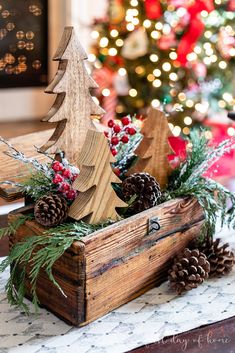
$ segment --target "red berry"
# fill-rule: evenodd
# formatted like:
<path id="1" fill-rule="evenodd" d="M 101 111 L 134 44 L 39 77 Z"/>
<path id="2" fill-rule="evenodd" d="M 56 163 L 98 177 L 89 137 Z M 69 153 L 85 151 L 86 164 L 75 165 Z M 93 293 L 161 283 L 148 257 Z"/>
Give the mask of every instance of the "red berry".
<path id="1" fill-rule="evenodd" d="M 130 118 L 128 117 L 123 117 L 121 120 L 122 124 L 125 126 L 130 124 L 131 122 Z"/>
<path id="2" fill-rule="evenodd" d="M 115 133 L 119 133 L 121 130 L 121 129 L 120 125 L 116 124 L 115 126 L 114 124 L 113 130 Z"/>
<path id="3" fill-rule="evenodd" d="M 54 184 L 58 184 L 64 181 L 64 179 L 60 174 L 56 174 L 54 178 L 53 177 L 53 182 Z"/>
<path id="4" fill-rule="evenodd" d="M 113 121 L 112 119 L 108 121 L 108 127 L 112 128 L 114 125 L 114 119 Z"/>
<path id="5" fill-rule="evenodd" d="M 64 192 L 68 192 L 71 188 L 71 186 L 66 182 L 62 182 L 60 186 L 60 191 Z"/>
<path id="6" fill-rule="evenodd" d="M 71 171 L 68 169 L 64 169 L 62 173 L 63 176 L 68 179 L 71 178 Z"/>
<path id="7" fill-rule="evenodd" d="M 113 171 L 117 176 L 120 176 L 121 172 L 119 168 L 114 168 Z"/>
<path id="8" fill-rule="evenodd" d="M 130 127 L 129 129 L 128 127 L 127 133 L 128 131 L 129 135 L 135 135 L 136 133 L 136 129 L 134 127 Z"/>
<path id="9" fill-rule="evenodd" d="M 77 179 L 78 175 L 79 174 L 74 174 L 71 179 L 73 183 L 76 179 Z"/>
<path id="10" fill-rule="evenodd" d="M 118 137 L 115 136 L 111 138 L 111 144 L 114 145 L 118 145 L 119 141 Z"/>
<path id="11" fill-rule="evenodd" d="M 104 131 L 104 135 L 107 137 L 109 137 L 109 133 L 106 131 Z"/>
<path id="12" fill-rule="evenodd" d="M 115 148 L 112 148 L 111 151 L 112 155 L 115 156 L 119 153 L 118 152 Z"/>
<path id="13" fill-rule="evenodd" d="M 122 142 L 126 144 L 127 143 L 129 142 L 129 137 L 126 135 L 124 135 L 121 139 Z"/>
<path id="14" fill-rule="evenodd" d="M 67 199 L 72 201 L 76 198 L 77 194 L 78 193 L 74 190 L 73 189 L 69 190 L 67 193 L 66 191 L 66 195 Z"/>
<path id="15" fill-rule="evenodd" d="M 55 172 L 57 172 L 62 171 L 64 168 L 62 164 L 63 163 L 61 163 L 57 161 L 55 161 L 54 163 L 53 161 L 52 168 Z"/>

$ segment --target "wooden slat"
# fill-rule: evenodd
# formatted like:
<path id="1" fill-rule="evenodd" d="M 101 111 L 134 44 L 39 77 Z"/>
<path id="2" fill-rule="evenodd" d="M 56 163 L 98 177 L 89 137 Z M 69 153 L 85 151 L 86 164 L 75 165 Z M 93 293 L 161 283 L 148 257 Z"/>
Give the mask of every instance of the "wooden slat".
<path id="1" fill-rule="evenodd" d="M 67 321 L 80 326 L 88 323 L 140 295 L 165 279 L 170 265 L 170 260 L 200 233 L 200 229 L 204 221 L 203 211 L 195 199 L 185 198 L 170 201 L 110 226 L 83 238 L 82 241 L 75 242 L 55 264 L 53 268 L 53 272 L 64 290 L 68 292 L 68 302 L 69 308 L 65 305 L 66 301 L 57 290 L 52 290 L 53 286 L 42 271 L 38 284 L 38 294 L 42 304 Z M 32 221 L 28 221 L 20 229 L 15 236 L 11 236 L 11 245 L 30 235 L 41 235 L 45 229 Z M 151 217 L 158 217 L 161 229 L 148 235 L 148 222 Z M 17 217 L 17 213 L 12 213 L 10 217 Z"/>
<path id="2" fill-rule="evenodd" d="M 10 139 L 9 138 L 9 142 L 20 151 L 24 153 L 29 157 L 35 157 L 40 162 L 44 162 L 49 160 L 42 154 L 38 154 L 35 149 L 34 146 L 40 147 L 52 134 L 53 130 L 47 130 L 43 131 L 24 135 Z M 7 180 L 18 182 L 22 181 L 30 174 L 29 167 L 15 160 L 4 154 L 8 149 L 6 145 L 0 143 L 0 182 L 3 182 Z M 0 197 L 8 201 L 12 201 L 21 198 L 22 196 L 18 189 L 8 185 L 2 184 L 0 187 Z"/>
<path id="3" fill-rule="evenodd" d="M 122 221 L 115 224 L 90 236 L 85 237 L 83 241 L 86 247 L 87 269 L 87 276 L 89 278 L 98 272 L 102 272 L 103 266 L 112 266 L 116 259 L 120 259 L 128 255 L 132 252 L 146 249 L 159 239 L 168 236 L 173 233 L 177 232 L 181 232 L 189 228 L 204 218 L 203 212 L 197 201 L 189 198 L 187 199 L 176 199 L 153 208 Z M 151 235 L 147 235 L 148 231 L 148 225 L 149 219 L 154 217 L 159 217 L 160 230 Z"/>
<path id="4" fill-rule="evenodd" d="M 177 232 L 159 241 L 152 247 L 134 255 L 122 259 L 119 263 L 102 273 L 89 279 L 89 266 L 87 263 L 86 300 L 86 320 L 89 322 L 101 316 L 135 298 L 162 282 L 162 280 L 167 278 L 167 271 L 171 263 L 171 259 L 179 252 L 183 250 L 192 239 L 199 234 L 203 222 L 200 222 L 184 232 Z"/>
<path id="5" fill-rule="evenodd" d="M 76 255 L 68 249 L 56 262 L 53 267 L 53 275 L 63 290 L 66 295 L 66 297 L 52 284 L 44 270 L 41 270 L 37 283 L 37 294 L 41 304 L 66 321 L 76 326 L 85 321 L 85 307 L 84 303 L 85 299 L 85 258 L 84 253 L 85 247 L 83 243 L 77 242 L 76 246 L 78 255 Z M 30 221 L 29 226 L 26 224 L 21 226 L 18 230 L 16 234 L 10 237 L 10 248 L 16 243 L 21 241 L 27 237 L 43 234 L 37 227 L 30 226 Z M 31 297 L 30 289 L 29 274 L 30 269 L 27 269 L 26 281 L 27 297 Z M 11 213 L 9 217 L 11 221 L 18 215 L 15 213 Z"/>

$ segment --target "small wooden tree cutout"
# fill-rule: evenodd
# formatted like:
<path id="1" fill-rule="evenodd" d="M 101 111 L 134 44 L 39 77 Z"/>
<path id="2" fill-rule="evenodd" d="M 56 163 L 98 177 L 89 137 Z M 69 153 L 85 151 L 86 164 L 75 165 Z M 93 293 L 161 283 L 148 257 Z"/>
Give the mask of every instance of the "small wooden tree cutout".
<path id="1" fill-rule="evenodd" d="M 79 191 L 79 195 L 70 208 L 69 213 L 70 217 L 77 220 L 87 217 L 86 221 L 90 223 L 95 223 L 106 220 L 109 218 L 113 219 L 117 218 L 116 208 L 126 207 L 127 206 L 123 201 L 119 199 L 112 187 L 112 183 L 116 183 L 120 182 L 118 178 L 112 171 L 111 164 L 114 160 L 111 154 L 106 138 L 103 133 L 93 130 L 89 130 L 83 147 L 78 160 L 77 164 L 81 166 L 81 171 L 77 179 L 72 186 Z"/>
<path id="2" fill-rule="evenodd" d="M 168 143 L 168 139 L 172 134 L 170 128 L 169 128 L 167 119 L 164 113 L 160 111 L 150 107 L 147 118 L 144 120 L 143 125 L 141 132 L 143 134 L 143 138 L 136 150 L 135 153 L 139 158 L 136 164 L 130 169 L 128 173 L 129 175 L 135 173 L 142 172 L 146 172 L 154 176 L 159 183 L 162 189 L 167 185 L 169 176 L 172 171 L 167 156 L 173 153 Z"/>
<path id="3" fill-rule="evenodd" d="M 91 116 L 98 116 L 105 113 L 103 109 L 95 103 L 90 93 L 90 88 L 97 88 L 98 86 L 88 73 L 83 62 L 88 58 L 76 35 L 73 27 L 65 27 L 61 41 L 53 60 L 59 61 L 58 71 L 54 78 L 45 91 L 47 93 L 52 93 L 57 94 L 57 98 L 47 115 L 43 120 L 53 123 L 58 123 L 54 132 L 49 141 L 42 146 L 40 150 L 55 154 L 59 150 L 64 152 L 66 157 L 71 163 L 75 162 L 85 140 L 87 130 L 93 126 Z"/>

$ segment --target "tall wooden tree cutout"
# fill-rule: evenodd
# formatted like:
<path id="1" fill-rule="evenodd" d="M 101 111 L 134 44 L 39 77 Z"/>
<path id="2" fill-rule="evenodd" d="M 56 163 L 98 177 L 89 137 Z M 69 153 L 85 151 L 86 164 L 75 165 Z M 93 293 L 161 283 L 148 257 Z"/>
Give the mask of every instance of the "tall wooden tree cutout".
<path id="1" fill-rule="evenodd" d="M 76 35 L 73 27 L 65 27 L 59 46 L 53 60 L 59 61 L 59 65 L 58 70 L 54 78 L 45 91 L 46 93 L 57 94 L 57 97 L 47 116 L 42 120 L 53 123 L 57 123 L 57 127 L 48 142 L 41 147 L 41 151 L 54 154 L 60 151 L 64 152 L 66 157 L 71 163 L 75 162 L 85 140 L 87 130 L 93 126 L 91 117 L 105 114 L 103 109 L 95 103 L 90 93 L 90 89 L 99 87 L 88 73 L 83 62 L 88 58 Z"/>
<path id="2" fill-rule="evenodd" d="M 172 154 L 172 151 L 168 142 L 168 138 L 173 135 L 172 134 L 168 124 L 168 121 L 165 115 L 162 111 L 150 108 L 148 112 L 147 118 L 144 120 L 143 125 L 141 132 L 143 134 L 143 138 L 136 150 L 135 153 L 139 158 L 136 164 L 130 169 L 128 173 L 129 175 L 135 173 L 142 172 L 146 172 L 154 176 L 163 189 L 168 183 L 168 178 L 172 171 L 172 169 L 168 161 L 167 155 Z"/>
<path id="3" fill-rule="evenodd" d="M 122 200 L 120 200 L 112 187 L 112 183 L 120 183 L 120 181 L 112 170 L 111 163 L 115 162 L 108 145 L 107 140 L 103 133 L 93 130 L 89 130 L 83 147 L 77 162 L 81 167 L 80 173 L 72 187 L 79 191 L 79 195 L 78 196 L 70 208 L 69 212 L 69 216 L 74 219 L 79 220 L 85 217 L 87 222 L 91 223 L 95 223 L 103 221 L 109 218 L 114 219 L 118 218 L 116 208 L 128 207 Z"/>

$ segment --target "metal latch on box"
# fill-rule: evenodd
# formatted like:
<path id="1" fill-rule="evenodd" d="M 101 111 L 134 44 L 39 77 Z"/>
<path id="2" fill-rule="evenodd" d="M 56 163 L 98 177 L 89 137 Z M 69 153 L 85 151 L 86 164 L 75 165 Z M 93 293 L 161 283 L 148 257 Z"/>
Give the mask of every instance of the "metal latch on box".
<path id="1" fill-rule="evenodd" d="M 148 224 L 148 235 L 150 235 L 157 231 L 159 231 L 161 227 L 159 222 L 159 218 L 157 217 L 153 217 L 149 219 Z"/>

